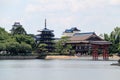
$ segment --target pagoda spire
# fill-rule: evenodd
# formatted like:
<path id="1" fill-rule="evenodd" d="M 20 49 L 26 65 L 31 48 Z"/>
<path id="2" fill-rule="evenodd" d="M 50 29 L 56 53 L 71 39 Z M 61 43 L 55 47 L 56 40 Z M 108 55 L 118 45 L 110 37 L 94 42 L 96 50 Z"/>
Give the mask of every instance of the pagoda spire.
<path id="1" fill-rule="evenodd" d="M 46 18 L 45 20 L 45 30 L 46 28 Z"/>

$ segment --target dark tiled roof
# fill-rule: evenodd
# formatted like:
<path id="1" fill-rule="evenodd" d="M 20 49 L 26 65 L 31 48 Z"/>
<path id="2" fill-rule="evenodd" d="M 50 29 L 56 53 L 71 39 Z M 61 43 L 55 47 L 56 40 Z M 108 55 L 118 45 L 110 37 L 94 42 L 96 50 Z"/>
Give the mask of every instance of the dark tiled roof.
<path id="1" fill-rule="evenodd" d="M 69 41 L 66 43 L 89 43 L 89 41 Z"/>
<path id="2" fill-rule="evenodd" d="M 19 23 L 21 22 L 15 22 L 13 26 L 23 26 Z"/>
<path id="3" fill-rule="evenodd" d="M 85 43 L 98 44 L 102 45 L 103 44 L 113 44 L 110 42 L 106 41 L 102 39 L 93 32 L 89 32 L 87 33 L 79 33 L 73 34 L 75 35 L 71 37 L 67 43 Z M 95 38 L 96 38 L 98 39 L 93 39 Z M 91 37 L 92 39 L 90 39 Z"/>
<path id="4" fill-rule="evenodd" d="M 70 29 L 66 29 L 65 32 L 66 33 L 72 33 L 74 31 L 81 31 L 75 27 L 74 27 Z"/>
<path id="5" fill-rule="evenodd" d="M 88 38 L 90 37 L 88 36 L 82 36 L 80 37 L 76 36 L 72 36 L 70 39 L 70 41 L 83 41 L 87 39 Z"/>
<path id="6" fill-rule="evenodd" d="M 107 45 L 112 44 L 112 42 L 106 41 L 69 41 L 66 43 L 73 43 L 71 44 L 78 43 L 85 43 L 90 44 L 88 43 L 93 44 L 97 44 L 102 45 L 106 44 Z"/>
<path id="7" fill-rule="evenodd" d="M 70 39 L 72 41 L 82 41 L 86 40 L 91 36 L 96 34 L 94 32 L 90 32 L 88 33 L 77 33 L 73 35 Z"/>
<path id="8" fill-rule="evenodd" d="M 87 32 L 85 33 L 76 33 L 72 36 L 83 36 L 92 35 L 96 33 L 94 32 Z"/>

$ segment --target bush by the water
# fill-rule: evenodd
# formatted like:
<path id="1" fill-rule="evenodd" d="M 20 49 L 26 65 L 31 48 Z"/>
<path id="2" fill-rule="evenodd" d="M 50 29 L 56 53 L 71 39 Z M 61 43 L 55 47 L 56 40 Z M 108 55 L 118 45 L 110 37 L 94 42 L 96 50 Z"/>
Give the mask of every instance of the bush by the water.
<path id="1" fill-rule="evenodd" d="M 31 45 L 24 43 L 19 44 L 18 42 L 9 42 L 11 43 L 1 44 L 0 45 L 0 49 L 1 55 L 5 55 L 4 54 L 8 55 L 8 54 L 12 56 L 13 55 L 28 55 L 32 52 L 32 48 Z M 3 52 L 5 53 L 2 53 Z"/>
<path id="2" fill-rule="evenodd" d="M 21 34 L 23 33 L 19 34 L 14 34 L 14 35 L 10 33 L 9 34 L 6 30 L 5 32 L 5 29 L 0 27 L 0 55 L 11 55 L 9 56 L 16 55 L 27 55 L 31 54 L 33 46 L 35 42 L 33 37 L 26 34 Z M 16 31 L 18 32 L 21 30 Z"/>

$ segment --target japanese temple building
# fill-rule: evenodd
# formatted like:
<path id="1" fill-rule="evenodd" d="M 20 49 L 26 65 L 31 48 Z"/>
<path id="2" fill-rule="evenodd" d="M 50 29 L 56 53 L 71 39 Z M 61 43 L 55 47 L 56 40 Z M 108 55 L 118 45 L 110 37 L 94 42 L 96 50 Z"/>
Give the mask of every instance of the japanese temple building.
<path id="1" fill-rule="evenodd" d="M 42 30 L 37 31 L 41 33 L 37 35 L 36 36 L 36 40 L 37 44 L 47 44 L 47 46 L 46 47 L 48 52 L 50 52 L 54 51 L 54 44 L 56 43 L 53 42 L 54 38 L 53 30 L 51 30 L 47 29 L 46 22 L 46 18 L 45 21 L 45 28 Z"/>
<path id="2" fill-rule="evenodd" d="M 16 35 L 16 33 L 19 34 L 28 34 L 26 32 L 20 23 L 21 22 L 16 22 L 12 25 L 12 29 L 10 30 L 12 35 L 13 34 L 15 33 Z M 22 29 L 21 30 L 19 33 L 15 31 L 16 29 L 18 30 Z"/>
<path id="3" fill-rule="evenodd" d="M 69 36 L 69 37 L 74 35 L 75 33 L 79 33 L 81 31 L 75 27 L 74 27 L 70 29 L 66 29 L 63 33 L 63 36 Z"/>
<path id="4" fill-rule="evenodd" d="M 76 54 L 84 55 L 92 53 L 90 54 L 92 55 L 94 60 L 97 60 L 100 52 L 101 52 L 102 56 L 103 54 L 103 59 L 106 60 L 108 60 L 109 54 L 108 47 L 109 49 L 109 46 L 113 43 L 106 41 L 100 37 L 95 34 L 95 32 L 88 32 L 86 33 L 76 33 L 72 35 L 74 36 L 70 36 L 69 41 L 65 44 L 71 44 L 73 48 L 76 52 Z"/>

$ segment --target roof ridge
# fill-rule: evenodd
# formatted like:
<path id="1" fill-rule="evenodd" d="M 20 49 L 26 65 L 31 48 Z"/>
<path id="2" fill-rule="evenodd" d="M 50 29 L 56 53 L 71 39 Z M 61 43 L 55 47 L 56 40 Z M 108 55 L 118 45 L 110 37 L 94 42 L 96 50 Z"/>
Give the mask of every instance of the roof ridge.
<path id="1" fill-rule="evenodd" d="M 95 34 L 96 36 L 95 32 L 85 32 L 83 33 L 76 33 L 72 36 L 80 36 L 87 35 L 91 35 Z"/>
<path id="2" fill-rule="evenodd" d="M 94 32 L 84 32 L 79 34 L 85 34 L 92 33 L 96 33 Z"/>

